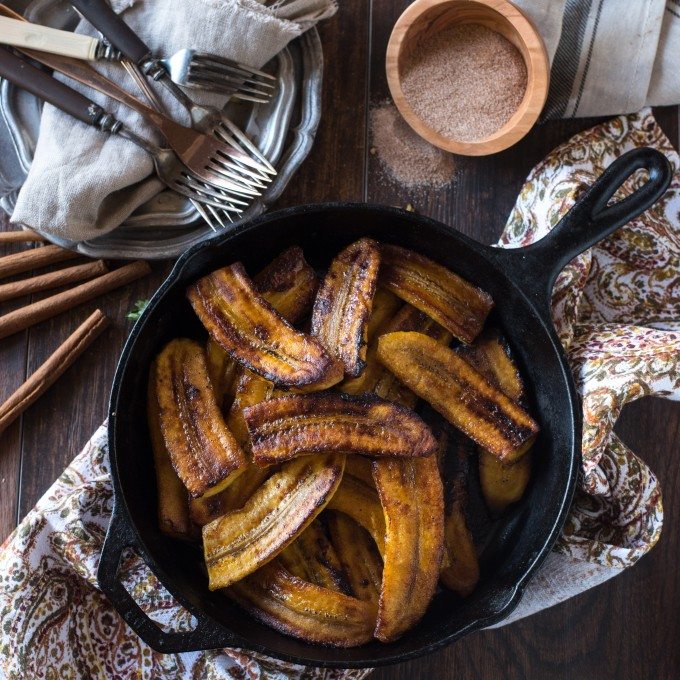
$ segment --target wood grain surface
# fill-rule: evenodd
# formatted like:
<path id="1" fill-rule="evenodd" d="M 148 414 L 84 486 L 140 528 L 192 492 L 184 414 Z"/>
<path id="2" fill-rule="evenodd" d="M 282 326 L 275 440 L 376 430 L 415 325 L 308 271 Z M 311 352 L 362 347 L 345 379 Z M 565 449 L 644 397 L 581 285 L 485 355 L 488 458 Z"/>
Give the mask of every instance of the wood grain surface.
<path id="1" fill-rule="evenodd" d="M 617 578 L 570 601 L 504 629 L 478 633 L 428 657 L 375 672 L 375 680 L 437 680 L 441 678 L 628 679 L 680 677 L 680 530 L 680 450 L 680 409 L 677 404 L 647 398 L 627 407 L 616 429 L 625 442 L 649 463 L 661 480 L 664 493 L 665 525 L 659 545 L 640 563 Z M 415 192 L 385 180 L 375 156 L 370 154 L 370 138 L 367 124 L 369 107 L 388 98 L 384 69 L 385 50 L 392 25 L 408 3 L 398 0 L 342 0 L 338 15 L 320 28 L 325 56 L 323 118 L 313 151 L 277 206 L 333 200 L 369 201 L 401 206 L 411 203 L 417 212 L 430 215 L 487 244 L 496 240 L 528 171 L 554 147 L 594 122 L 585 120 L 546 123 L 536 127 L 519 144 L 497 155 L 483 158 L 458 158 L 456 182 L 444 190 Z M 113 319 L 113 324 L 35 405 L 5 431 L 0 439 L 0 540 L 7 535 L 81 448 L 106 415 L 107 400 L 118 356 L 132 323 L 124 318 L 136 300 L 149 297 L 169 270 L 171 263 L 155 263 L 149 276 L 0 342 L 0 400 L 12 393 L 97 306 Z M 679 141 L 677 107 L 656 110 L 658 121 L 677 147 Z M 0 244 L 0 256 L 16 252 L 32 244 Z M 26 303 L 27 298 L 2 303 L 1 314 Z M 38 300 L 54 291 L 34 295 L 30 300 Z"/>

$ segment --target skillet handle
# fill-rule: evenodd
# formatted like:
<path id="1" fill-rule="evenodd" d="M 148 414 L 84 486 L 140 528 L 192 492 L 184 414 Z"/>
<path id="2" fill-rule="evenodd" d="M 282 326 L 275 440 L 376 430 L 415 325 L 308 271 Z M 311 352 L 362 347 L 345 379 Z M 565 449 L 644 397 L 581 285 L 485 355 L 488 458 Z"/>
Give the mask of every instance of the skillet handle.
<path id="1" fill-rule="evenodd" d="M 495 250 L 505 267 L 509 267 L 522 283 L 522 287 L 535 304 L 549 311 L 553 285 L 560 272 L 572 259 L 651 207 L 666 191 L 671 181 L 673 173 L 672 166 L 663 154 L 653 148 L 645 147 L 628 151 L 610 164 L 604 172 L 551 231 L 540 240 L 526 247 L 514 249 Z M 614 203 L 608 204 L 611 198 L 630 176 L 640 169 L 646 169 L 649 176 L 646 182 L 632 194 Z"/>
<path id="2" fill-rule="evenodd" d="M 197 621 L 195 630 L 184 632 L 165 632 L 150 618 L 142 610 L 119 579 L 118 570 L 122 555 L 126 548 L 137 549 L 138 540 L 116 502 L 102 550 L 97 575 L 97 579 L 99 587 L 126 622 L 143 641 L 155 650 L 164 653 L 177 653 L 233 646 L 242 646 L 240 642 L 216 622 L 204 615 L 192 612 Z M 138 549 L 138 555 L 143 556 L 143 552 Z"/>

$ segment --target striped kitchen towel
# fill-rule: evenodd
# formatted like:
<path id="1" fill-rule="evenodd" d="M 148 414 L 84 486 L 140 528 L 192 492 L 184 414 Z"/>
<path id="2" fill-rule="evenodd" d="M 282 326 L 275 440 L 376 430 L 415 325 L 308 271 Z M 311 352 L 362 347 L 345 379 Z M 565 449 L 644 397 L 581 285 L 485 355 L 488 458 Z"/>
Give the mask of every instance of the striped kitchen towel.
<path id="1" fill-rule="evenodd" d="M 552 63 L 550 92 L 543 114 L 543 119 L 598 116 L 636 112 L 645 106 L 675 105 L 680 103 L 680 0 L 538 0 L 512 0 L 533 21 L 543 36 Z"/>

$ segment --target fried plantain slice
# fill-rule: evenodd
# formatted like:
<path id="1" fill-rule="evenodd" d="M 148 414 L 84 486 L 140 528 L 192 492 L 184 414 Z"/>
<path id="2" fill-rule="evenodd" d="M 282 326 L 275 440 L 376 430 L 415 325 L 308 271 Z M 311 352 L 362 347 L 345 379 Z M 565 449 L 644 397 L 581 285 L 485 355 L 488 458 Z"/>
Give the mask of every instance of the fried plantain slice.
<path id="1" fill-rule="evenodd" d="M 480 447 L 479 452 L 479 470 L 480 486 L 485 503 L 493 515 L 499 515 L 510 505 L 521 499 L 530 480 L 532 468 L 532 454 L 529 450 L 514 463 L 510 465 L 505 465 L 492 454 Z M 528 442 L 527 449 L 531 448 L 532 442 Z"/>
<path id="2" fill-rule="evenodd" d="M 212 496 L 189 499 L 189 511 L 192 522 L 200 528 L 205 525 L 230 511 L 242 508 L 245 504 L 271 475 L 278 470 L 278 466 L 272 466 L 265 468 L 260 468 L 249 461 L 243 471 L 234 482 L 221 492 Z"/>
<path id="3" fill-rule="evenodd" d="M 158 409 L 158 421 L 173 467 L 192 497 L 216 494 L 226 487 L 242 471 L 246 461 L 242 450 L 226 426 L 218 406 L 208 375 L 204 349 L 199 343 L 188 339 L 175 339 L 168 343 L 153 363 L 151 379 L 155 382 L 155 393 Z"/>
<path id="4" fill-rule="evenodd" d="M 370 535 L 374 541 L 380 554 L 384 554 L 385 546 L 385 520 L 379 497 L 375 488 L 350 475 L 343 475 L 343 479 L 328 505 L 328 509 L 338 511 L 346 514 L 365 529 Z"/>
<path id="5" fill-rule="evenodd" d="M 355 397 L 329 392 L 315 394 L 287 396 L 269 400 L 246 408 L 243 413 L 250 434 L 254 463 L 263 466 L 288 460 L 297 456 L 334 451 L 348 453 L 359 453 L 372 456 L 415 457 L 431 455 L 436 449 L 436 441 L 428 427 L 419 416 L 409 409 L 386 401 L 373 395 Z"/>
<path id="6" fill-rule="evenodd" d="M 512 359 L 509 345 L 496 329 L 486 329 L 476 340 L 473 344 L 457 347 L 456 352 L 461 356 L 492 384 L 501 390 L 511 399 L 526 408 L 526 391 L 519 370 Z"/>
<path id="7" fill-rule="evenodd" d="M 330 541 L 322 524 L 317 517 L 279 556 L 280 563 L 293 575 L 320 586 L 346 593 L 351 594 L 350 587 L 337 553 L 333 545 Z"/>
<path id="8" fill-rule="evenodd" d="M 318 279 L 314 270 L 306 261 L 301 248 L 294 246 L 284 251 L 273 260 L 260 272 L 253 279 L 256 289 L 269 304 L 291 324 L 296 324 L 307 316 L 313 304 L 318 285 Z"/>
<path id="9" fill-rule="evenodd" d="M 273 383 L 245 368 L 241 368 L 238 377 L 234 400 L 230 408 L 226 422 L 229 428 L 239 443 L 246 448 L 249 448 L 249 434 L 243 414 L 245 408 L 269 399 L 272 395 L 274 388 Z"/>
<path id="10" fill-rule="evenodd" d="M 469 453 L 474 452 L 474 443 L 460 434 L 454 441 L 455 446 L 451 448 L 445 433 L 439 435 L 439 450 L 437 456 L 444 485 L 444 509 L 445 513 L 444 528 L 444 554 L 441 567 L 440 578 L 444 585 L 462 597 L 467 597 L 476 587 L 480 575 L 477 555 L 472 535 L 468 527 L 465 515 L 465 508 L 468 504 L 467 483 Z"/>
<path id="11" fill-rule="evenodd" d="M 299 535 L 324 508 L 341 482 L 345 457 L 341 454 L 307 457 L 288 463 L 270 477 L 240 509 L 229 512 L 203 527 L 204 556 L 209 577 L 209 588 L 213 590 L 228 586 L 254 571 L 277 555 Z"/>
<path id="12" fill-rule="evenodd" d="M 365 529 L 345 513 L 333 511 L 325 511 L 322 516 L 326 518 L 332 542 L 352 591 L 355 596 L 370 603 L 374 609 L 373 619 L 376 618 L 381 586 L 383 566 L 381 558 L 374 541 Z"/>
<path id="13" fill-rule="evenodd" d="M 304 581 L 288 572 L 277 559 L 229 588 L 226 593 L 255 618 L 282 633 L 296 637 L 308 642 L 343 647 L 358 646 L 371 640 L 374 624 L 374 612 L 369 603 L 331 589 Z"/>
<path id="14" fill-rule="evenodd" d="M 365 367 L 368 319 L 370 319 L 380 263 L 380 251 L 377 242 L 368 238 L 362 238 L 341 251 L 332 262 L 316 296 L 311 319 L 311 331 L 331 353 L 343 363 L 345 374 L 351 377 L 357 377 Z"/>
<path id="15" fill-rule="evenodd" d="M 346 380 L 339 386 L 342 391 L 349 394 L 360 394 L 366 392 L 373 392 L 386 399 L 413 408 L 417 401 L 417 396 L 397 380 L 395 376 L 380 363 L 377 356 L 377 341 L 380 336 L 386 333 L 401 331 L 416 331 L 430 335 L 443 344 L 447 344 L 452 340 L 452 335 L 429 317 L 412 306 L 407 304 L 402 306 L 391 318 L 386 318 L 369 336 L 369 346 L 367 352 L 366 367 L 361 375 L 354 379 Z M 380 295 L 376 295 L 376 301 L 379 310 L 382 303 Z"/>
<path id="16" fill-rule="evenodd" d="M 515 461 L 523 452 L 523 445 L 534 438 L 539 428 L 529 414 L 492 385 L 478 372 L 453 351 L 422 334 L 401 332 L 383 335 L 379 340 L 378 355 L 381 362 L 415 393 L 427 401 L 453 425 L 506 463 Z"/>
<path id="17" fill-rule="evenodd" d="M 353 476 L 360 480 L 369 486 L 375 489 L 371 464 L 371 459 L 364 456 L 351 454 L 346 456 L 346 461 L 344 474 Z"/>
<path id="18" fill-rule="evenodd" d="M 234 397 L 235 392 L 238 364 L 232 360 L 216 342 L 212 338 L 208 338 L 206 345 L 206 360 L 209 377 L 214 390 L 217 402 L 221 409 L 229 408 L 230 404 Z"/>
<path id="19" fill-rule="evenodd" d="M 152 373 L 148 382 L 147 415 L 156 475 L 158 502 L 158 519 L 161 532 L 172 537 L 186 539 L 191 537 L 194 532 L 191 524 L 188 507 L 188 493 L 174 469 L 160 429 L 159 409 L 156 394 L 155 380 Z"/>
<path id="20" fill-rule="evenodd" d="M 497 330 L 485 330 L 472 345 L 461 347 L 457 349 L 461 356 L 483 374 L 491 384 L 499 388 L 511 399 L 526 409 L 526 391 L 519 371 L 512 358 L 508 343 Z M 523 495 L 531 476 L 531 441 L 526 444 L 527 454 L 518 453 L 518 461 L 507 466 L 482 447 L 479 448 L 479 472 L 481 491 L 487 506 L 492 513 L 500 514 L 511 504 L 519 500 Z"/>
<path id="21" fill-rule="evenodd" d="M 187 289 L 187 295 L 197 315 L 213 339 L 237 362 L 273 382 L 288 387 L 300 387 L 314 384 L 318 390 L 334 385 L 342 379 L 344 371 L 341 363 L 333 358 L 316 338 L 295 330 L 256 290 L 241 263 L 235 263 L 201 278 Z"/>
<path id="22" fill-rule="evenodd" d="M 436 321 L 463 342 L 471 343 L 481 330 L 490 310 L 493 306 L 493 300 L 486 292 L 476 287 L 448 269 L 421 255 L 407 249 L 392 245 L 381 244 L 381 261 L 380 284 Z"/>
<path id="23" fill-rule="evenodd" d="M 423 617 L 437 586 L 444 547 L 444 510 L 443 489 L 436 456 L 406 460 L 373 460 L 373 475 L 385 518 L 385 535 L 384 564 L 375 637 L 384 642 L 394 641 Z"/>
<path id="24" fill-rule="evenodd" d="M 466 597 L 473 592 L 479 580 L 479 566 L 476 552 L 472 536 L 468 528 L 461 502 L 455 498 L 446 512 L 444 532 L 447 548 L 445 560 L 440 575 L 442 583 L 462 597 Z"/>

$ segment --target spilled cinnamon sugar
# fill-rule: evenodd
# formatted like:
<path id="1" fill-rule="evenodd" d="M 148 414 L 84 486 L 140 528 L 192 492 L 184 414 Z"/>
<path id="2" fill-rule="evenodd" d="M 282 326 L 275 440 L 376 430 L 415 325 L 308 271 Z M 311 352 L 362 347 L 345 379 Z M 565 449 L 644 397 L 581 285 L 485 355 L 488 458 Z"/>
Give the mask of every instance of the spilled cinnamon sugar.
<path id="1" fill-rule="evenodd" d="M 371 109 L 371 132 L 372 146 L 383 168 L 392 180 L 411 188 L 422 187 L 440 188 L 450 183 L 455 175 L 455 164 L 453 156 L 431 145 L 416 134 L 403 119 L 392 103 L 385 103 Z"/>
<path id="2" fill-rule="evenodd" d="M 527 82 L 527 73 L 524 61 L 517 48 L 503 36 L 480 24 L 456 25 L 438 32 L 424 41 L 408 56 L 402 68 L 402 91 L 416 114 L 432 129 L 450 139 L 469 142 L 480 140 L 494 133 L 506 123 L 517 109 L 525 93 Z"/>

